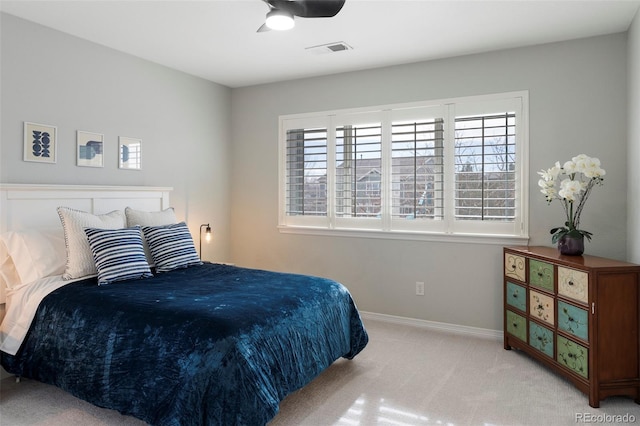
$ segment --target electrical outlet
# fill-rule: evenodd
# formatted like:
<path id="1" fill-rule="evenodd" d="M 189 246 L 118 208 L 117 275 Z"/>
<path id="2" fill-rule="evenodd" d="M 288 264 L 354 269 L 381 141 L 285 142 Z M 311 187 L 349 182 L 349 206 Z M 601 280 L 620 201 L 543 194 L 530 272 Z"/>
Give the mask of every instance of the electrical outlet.
<path id="1" fill-rule="evenodd" d="M 425 293 L 424 282 L 416 282 L 416 295 L 424 296 Z"/>

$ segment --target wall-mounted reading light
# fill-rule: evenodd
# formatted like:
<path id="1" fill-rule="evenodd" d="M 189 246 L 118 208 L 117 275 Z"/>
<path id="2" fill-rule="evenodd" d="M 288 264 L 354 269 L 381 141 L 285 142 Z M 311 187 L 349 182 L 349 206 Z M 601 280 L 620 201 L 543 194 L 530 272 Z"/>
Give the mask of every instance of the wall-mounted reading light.
<path id="1" fill-rule="evenodd" d="M 199 252 L 200 256 L 201 261 L 202 259 L 202 229 L 205 228 L 205 238 L 207 242 L 207 243 L 211 241 L 212 231 L 209 223 L 206 224 L 202 224 L 200 227 L 200 242 L 199 240 L 200 246 L 200 250 Z"/>

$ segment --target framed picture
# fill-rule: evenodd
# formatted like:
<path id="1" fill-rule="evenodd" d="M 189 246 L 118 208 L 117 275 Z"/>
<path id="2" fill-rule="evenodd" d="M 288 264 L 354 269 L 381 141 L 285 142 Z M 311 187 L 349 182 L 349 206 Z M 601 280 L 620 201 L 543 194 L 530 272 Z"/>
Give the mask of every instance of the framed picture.
<path id="1" fill-rule="evenodd" d="M 29 122 L 24 122 L 24 161 L 28 161 L 46 163 L 56 163 L 57 135 L 57 127 L 54 126 Z"/>
<path id="2" fill-rule="evenodd" d="M 141 170 L 141 145 L 142 141 L 138 139 L 120 136 L 119 139 L 119 169 L 137 170 Z"/>
<path id="3" fill-rule="evenodd" d="M 77 131 L 77 166 L 96 167 L 103 167 L 104 163 L 103 156 L 104 134 L 101 134 L 83 131 Z"/>

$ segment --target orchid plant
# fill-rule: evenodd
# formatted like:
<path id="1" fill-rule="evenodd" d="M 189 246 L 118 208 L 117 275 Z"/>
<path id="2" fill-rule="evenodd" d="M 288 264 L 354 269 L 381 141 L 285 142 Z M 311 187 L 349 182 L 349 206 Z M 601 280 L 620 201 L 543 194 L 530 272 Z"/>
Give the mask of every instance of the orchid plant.
<path id="1" fill-rule="evenodd" d="M 555 199 L 559 200 L 564 209 L 567 220 L 564 226 L 551 229 L 552 242 L 556 243 L 565 236 L 575 238 L 585 237 L 590 241 L 592 233 L 579 229 L 580 217 L 587 199 L 595 185 L 602 185 L 606 171 L 601 168 L 599 159 L 590 157 L 584 154 L 580 154 L 562 165 L 558 162 L 550 169 L 537 172 L 541 177 L 538 183 L 549 205 Z"/>

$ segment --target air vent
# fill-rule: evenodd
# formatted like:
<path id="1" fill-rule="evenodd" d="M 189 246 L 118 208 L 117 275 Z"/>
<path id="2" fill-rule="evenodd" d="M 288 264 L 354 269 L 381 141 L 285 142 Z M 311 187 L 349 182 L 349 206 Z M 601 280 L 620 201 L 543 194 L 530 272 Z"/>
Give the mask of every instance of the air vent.
<path id="1" fill-rule="evenodd" d="M 307 51 L 314 54 L 322 54 L 339 52 L 348 50 L 352 50 L 353 48 L 347 44 L 343 42 L 336 42 L 332 43 L 305 48 Z"/>

